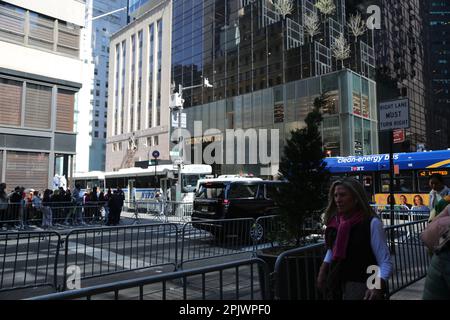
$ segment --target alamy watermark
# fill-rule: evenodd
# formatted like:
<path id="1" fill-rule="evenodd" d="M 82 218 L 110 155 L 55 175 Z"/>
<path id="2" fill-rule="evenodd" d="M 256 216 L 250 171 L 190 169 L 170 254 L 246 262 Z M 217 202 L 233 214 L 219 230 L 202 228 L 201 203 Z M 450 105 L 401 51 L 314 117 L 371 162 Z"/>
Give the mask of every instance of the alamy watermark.
<path id="1" fill-rule="evenodd" d="M 243 164 L 250 165 L 261 165 L 260 175 L 272 175 L 270 164 L 279 163 L 280 143 L 280 136 L 279 129 L 228 129 L 224 132 L 216 128 L 211 128 L 203 131 L 202 121 L 194 121 L 194 130 L 193 135 L 188 129 L 176 129 L 171 136 L 171 141 L 180 141 L 183 146 L 182 158 L 185 164 L 218 164 L 239 165 Z M 171 150 L 176 153 L 179 149 L 179 146 L 177 145 Z M 204 142 L 209 142 L 204 148 L 203 144 Z M 186 145 L 193 145 L 192 149 Z"/>
<path id="2" fill-rule="evenodd" d="M 366 282 L 367 287 L 370 291 L 375 289 L 380 290 L 382 289 L 381 279 L 379 274 L 380 270 L 379 266 L 375 265 L 371 265 L 367 268 L 366 272 L 370 275 L 368 278 Z"/>
<path id="3" fill-rule="evenodd" d="M 380 30 L 381 28 L 381 8 L 376 5 L 372 5 L 367 8 L 366 13 L 370 15 L 368 18 L 366 22 L 367 28 L 371 30 L 376 30 L 374 29 Z"/>
<path id="4" fill-rule="evenodd" d="M 67 267 L 66 273 L 68 276 L 66 282 L 66 287 L 68 290 L 72 290 L 81 289 L 81 268 L 76 265 L 72 265 Z"/>

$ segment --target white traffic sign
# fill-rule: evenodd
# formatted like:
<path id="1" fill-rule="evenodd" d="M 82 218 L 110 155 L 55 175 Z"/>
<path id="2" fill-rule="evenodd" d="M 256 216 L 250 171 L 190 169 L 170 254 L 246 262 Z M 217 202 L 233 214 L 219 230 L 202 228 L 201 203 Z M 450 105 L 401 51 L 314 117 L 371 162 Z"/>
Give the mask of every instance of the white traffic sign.
<path id="1" fill-rule="evenodd" d="M 172 127 L 174 128 L 178 128 L 178 113 L 172 113 Z M 187 128 L 187 117 L 186 113 L 182 113 L 181 116 L 181 128 Z"/>
<path id="2" fill-rule="evenodd" d="M 410 127 L 409 103 L 409 99 L 403 99 L 399 100 L 391 101 L 388 102 L 380 103 L 379 108 L 379 130 L 384 131 L 398 129 L 405 129 Z"/>

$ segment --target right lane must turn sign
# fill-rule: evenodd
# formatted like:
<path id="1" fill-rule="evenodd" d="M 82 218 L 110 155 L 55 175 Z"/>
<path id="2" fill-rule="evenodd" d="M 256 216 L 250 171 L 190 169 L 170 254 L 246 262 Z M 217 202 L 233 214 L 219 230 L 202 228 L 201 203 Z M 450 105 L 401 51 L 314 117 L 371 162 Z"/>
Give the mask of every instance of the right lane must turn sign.
<path id="1" fill-rule="evenodd" d="M 379 130 L 382 131 L 392 130 L 399 129 L 405 129 L 410 127 L 409 103 L 409 99 L 403 99 L 399 100 L 391 101 L 380 103 L 379 108 Z"/>

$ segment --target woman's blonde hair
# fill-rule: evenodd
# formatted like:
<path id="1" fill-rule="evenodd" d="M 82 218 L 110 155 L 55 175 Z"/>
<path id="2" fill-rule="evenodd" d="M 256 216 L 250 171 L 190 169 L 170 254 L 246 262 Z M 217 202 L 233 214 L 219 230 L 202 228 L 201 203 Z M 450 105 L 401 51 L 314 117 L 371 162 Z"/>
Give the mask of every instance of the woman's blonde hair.
<path id="1" fill-rule="evenodd" d="M 342 186 L 346 188 L 350 191 L 352 195 L 357 201 L 356 208 L 362 212 L 364 216 L 368 218 L 372 216 L 377 216 L 370 206 L 368 197 L 362 185 L 359 181 L 354 178 L 346 177 L 346 178 L 338 180 L 333 183 L 330 188 L 329 193 L 328 205 L 325 211 L 324 223 L 328 224 L 330 219 L 337 214 L 337 208 L 334 199 L 335 188 L 338 186 Z"/>

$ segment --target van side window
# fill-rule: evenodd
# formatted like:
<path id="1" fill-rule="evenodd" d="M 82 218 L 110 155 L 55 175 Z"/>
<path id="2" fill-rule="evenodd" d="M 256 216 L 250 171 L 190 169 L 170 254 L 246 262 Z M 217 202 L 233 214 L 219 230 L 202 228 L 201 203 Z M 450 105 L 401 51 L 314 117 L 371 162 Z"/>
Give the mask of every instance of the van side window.
<path id="1" fill-rule="evenodd" d="M 258 185 L 235 184 L 232 184 L 230 190 L 229 195 L 229 199 L 250 198 L 255 198 L 256 195 L 258 190 Z"/>
<path id="2" fill-rule="evenodd" d="M 265 185 L 266 189 L 266 199 L 268 199 L 273 200 L 275 195 L 280 193 L 279 187 L 273 184 L 267 184 Z"/>

